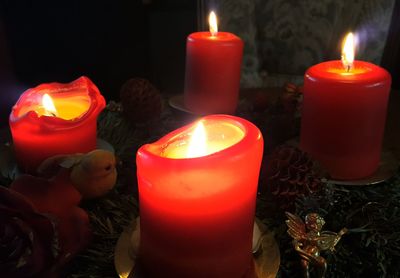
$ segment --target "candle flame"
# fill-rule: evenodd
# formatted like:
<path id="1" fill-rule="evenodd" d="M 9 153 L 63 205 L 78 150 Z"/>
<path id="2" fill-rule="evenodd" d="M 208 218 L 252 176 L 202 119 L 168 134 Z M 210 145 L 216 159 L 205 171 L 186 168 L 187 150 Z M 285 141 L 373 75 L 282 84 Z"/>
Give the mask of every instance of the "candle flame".
<path id="1" fill-rule="evenodd" d="M 354 36 L 352 32 L 349 32 L 345 38 L 342 49 L 342 63 L 347 72 L 352 70 L 355 54 L 355 41 Z"/>
<path id="2" fill-rule="evenodd" d="M 212 36 L 217 36 L 218 32 L 218 26 L 217 19 L 216 15 L 214 11 L 211 11 L 209 15 L 208 22 L 209 20 L 209 29 Z"/>
<path id="3" fill-rule="evenodd" d="M 49 94 L 44 94 L 42 98 L 42 104 L 46 112 L 46 116 L 47 115 L 57 116 L 57 109 L 55 107 L 54 103 L 52 99 Z"/>
<path id="4" fill-rule="evenodd" d="M 199 121 L 196 126 L 191 136 L 191 138 L 188 146 L 186 158 L 190 158 L 203 156 L 207 154 L 207 147 L 206 142 L 207 138 L 205 129 L 204 125 L 202 121 Z"/>

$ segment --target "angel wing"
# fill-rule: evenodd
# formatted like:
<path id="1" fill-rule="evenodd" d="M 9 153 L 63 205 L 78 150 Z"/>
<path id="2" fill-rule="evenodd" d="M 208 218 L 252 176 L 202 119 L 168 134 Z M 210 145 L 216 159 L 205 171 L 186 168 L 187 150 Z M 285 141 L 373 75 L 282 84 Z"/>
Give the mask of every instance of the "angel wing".
<path id="1" fill-rule="evenodd" d="M 287 216 L 288 220 L 285 221 L 287 226 L 288 226 L 288 234 L 294 239 L 300 241 L 306 239 L 306 229 L 305 225 L 303 221 L 299 216 L 292 214 L 289 212 L 285 212 L 286 216 Z"/>
<path id="2" fill-rule="evenodd" d="M 320 250 L 329 250 L 334 251 L 334 248 L 341 238 L 347 231 L 347 229 L 345 228 L 338 233 L 327 231 L 321 232 L 321 234 L 318 238 L 318 246 Z"/>

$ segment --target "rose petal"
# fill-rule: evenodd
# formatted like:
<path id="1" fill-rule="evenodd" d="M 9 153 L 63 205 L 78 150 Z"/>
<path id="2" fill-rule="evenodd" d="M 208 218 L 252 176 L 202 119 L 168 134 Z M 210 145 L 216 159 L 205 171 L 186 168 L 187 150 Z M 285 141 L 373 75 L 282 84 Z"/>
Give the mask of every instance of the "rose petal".
<path id="1" fill-rule="evenodd" d="M 28 201 L 24 196 L 15 191 L 9 190 L 9 189 L 2 186 L 0 186 L 0 205 L 3 206 L 11 208 L 18 208 L 19 211 L 31 211 L 35 210 L 33 204 Z"/>
<path id="2" fill-rule="evenodd" d="M 59 232 L 60 244 L 62 252 L 59 258 L 58 267 L 64 264 L 77 254 L 79 252 L 85 249 L 90 241 L 91 237 L 91 232 L 89 224 L 89 218 L 86 212 L 78 207 L 70 209 L 69 213 L 64 215 L 60 217 L 59 228 Z"/>
<path id="3" fill-rule="evenodd" d="M 22 195 L 12 190 L 0 187 L 0 222 L 1 240 L 2 248 L 0 248 L 1 256 L 0 273 L 6 277 L 31 277 L 43 271 L 43 269 L 49 268 L 54 262 L 57 255 L 52 252 L 55 239 L 55 225 L 48 216 L 38 213 L 31 203 Z"/>
<path id="4" fill-rule="evenodd" d="M 25 249 L 28 244 L 29 239 L 19 231 L 17 226 L 13 223 L 9 223 L 9 221 L 2 221 L 4 233 L 4 237 L 1 238 L 0 245 L 0 260 L 4 262 L 5 261 L 9 261 L 16 260 L 23 253 Z"/>
<path id="5" fill-rule="evenodd" d="M 13 217 L 12 220 L 14 226 L 19 229 L 15 234 L 16 238 L 10 243 L 10 248 L 14 248 L 13 252 L 9 253 L 6 262 L 11 263 L 8 268 L 1 267 L 3 273 L 8 274 L 4 277 L 30 277 L 48 267 L 54 262 L 55 258 L 51 251 L 52 240 L 53 226 L 48 219 L 41 215 L 29 215 L 29 222 L 22 218 Z M 46 229 L 50 230 L 45 233 Z M 41 228 L 37 228 L 39 224 Z"/>
<path id="6" fill-rule="evenodd" d="M 11 270 L 11 274 L 12 273 L 17 276 L 19 275 L 23 277 L 41 272 L 50 261 L 51 257 L 48 253 L 46 249 L 46 244 L 43 244 L 43 240 L 39 238 L 39 235 L 25 222 L 20 219 L 14 219 L 19 226 L 22 231 L 29 236 L 30 242 L 29 248 L 25 249 L 25 253 L 19 257 L 18 263 L 15 270 Z"/>
<path id="7" fill-rule="evenodd" d="M 8 253 L 8 259 L 14 260 L 21 256 L 22 253 L 26 247 L 25 241 L 26 243 L 26 238 L 16 236 L 11 240 L 10 240 L 5 249 L 6 250 L 2 250 L 2 255 Z"/>
<path id="8" fill-rule="evenodd" d="M 47 270 L 46 275 L 56 275 L 57 269 L 61 267 L 77 253 L 85 248 L 89 241 L 91 234 L 89 226 L 89 218 L 86 212 L 76 205 L 80 202 L 81 196 L 69 180 L 67 173 L 65 171 L 64 174 L 56 176 L 53 180 L 48 180 L 41 178 L 27 175 L 23 175 L 13 182 L 11 188 L 17 192 L 9 191 L 18 202 L 4 202 L 16 205 L 8 207 L 0 202 L 0 219 L 2 214 L 16 216 L 21 220 L 21 229 L 26 226 L 32 228 L 34 237 L 31 238 L 32 254 L 21 258 L 22 269 L 36 272 L 36 268 L 29 269 L 28 266 L 41 266 L 40 273 L 35 276 L 40 277 L 44 277 L 43 270 Z M 25 275 L 29 272 L 20 272 L 21 275 Z M 11 198 L 6 196 L 5 201 Z M 53 217 L 53 223 L 49 218 Z M 53 254 L 52 251 L 60 251 Z M 20 211 L 19 207 L 25 208 Z M 42 214 L 47 212 L 49 215 Z M 57 233 L 58 238 L 54 237 Z"/>
<path id="9" fill-rule="evenodd" d="M 81 199 L 81 196 L 66 176 L 60 176 L 53 180 L 48 180 L 41 178 L 28 175 L 22 175 L 12 183 L 10 188 L 18 192 L 28 198 L 40 212 L 59 214 L 73 206 L 78 205 Z"/>
<path id="10" fill-rule="evenodd" d="M 43 272 L 38 275 L 37 275 L 31 278 L 56 278 L 60 277 L 60 276 L 57 271 L 52 270 L 48 270 L 48 271 Z"/>
<path id="11" fill-rule="evenodd" d="M 32 228 L 39 236 L 44 242 L 51 241 L 51 238 L 54 237 L 55 231 L 55 224 L 53 224 L 53 221 L 49 216 L 34 212 L 29 212 L 23 213 L 16 211 L 12 209 L 5 208 L 0 206 L 0 220 L 3 225 L 8 222 L 12 222 L 14 225 L 18 225 L 18 227 L 21 233 L 24 233 L 25 236 L 29 236 L 28 231 L 23 230 L 19 225 L 20 221 L 26 222 L 28 226 Z M 21 237 L 24 235 L 20 234 L 18 235 Z M 7 218 L 11 219 L 13 220 L 8 220 Z M 4 236 L 7 237 L 7 235 Z"/>

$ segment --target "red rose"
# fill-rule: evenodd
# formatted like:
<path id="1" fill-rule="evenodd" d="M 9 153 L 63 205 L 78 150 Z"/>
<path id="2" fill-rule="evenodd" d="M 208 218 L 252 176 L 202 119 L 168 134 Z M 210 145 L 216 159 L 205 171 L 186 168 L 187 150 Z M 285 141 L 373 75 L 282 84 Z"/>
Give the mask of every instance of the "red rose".
<path id="1" fill-rule="evenodd" d="M 0 272 L 2 277 L 16 278 L 23 277 L 53 277 L 57 275 L 57 270 L 68 260 L 87 245 L 90 235 L 88 214 L 77 206 L 81 197 L 74 187 L 61 177 L 51 180 L 25 175 L 15 180 L 9 189 L 0 186 Z"/>
<path id="2" fill-rule="evenodd" d="M 38 213 L 30 202 L 22 195 L 6 188 L 0 186 L 0 271 L 4 277 L 33 277 L 38 275 L 50 267 L 58 255 L 56 233 L 52 220 L 48 216 Z"/>

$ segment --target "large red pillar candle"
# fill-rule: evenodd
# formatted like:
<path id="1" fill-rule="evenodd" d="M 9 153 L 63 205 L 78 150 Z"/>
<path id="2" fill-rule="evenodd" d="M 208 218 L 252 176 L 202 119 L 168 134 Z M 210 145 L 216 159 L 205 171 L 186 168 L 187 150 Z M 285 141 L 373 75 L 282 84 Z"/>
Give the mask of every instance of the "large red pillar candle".
<path id="1" fill-rule="evenodd" d="M 242 278 L 252 266 L 252 238 L 258 178 L 263 149 L 263 140 L 260 131 L 251 123 L 238 117 L 219 115 L 212 115 L 201 119 L 199 123 L 186 126 L 167 135 L 155 143 L 142 146 L 137 153 L 137 174 L 139 187 L 141 236 L 139 256 L 148 277 L 213 278 Z"/>
<path id="2" fill-rule="evenodd" d="M 300 143 L 301 148 L 309 153 L 325 167 L 333 178 L 349 180 L 363 178 L 373 174 L 376 170 L 380 161 L 381 148 L 386 116 L 386 111 L 391 82 L 391 77 L 387 71 L 373 64 L 361 61 L 356 61 L 348 66 L 342 61 L 330 61 L 313 66 L 307 70 L 304 80 L 304 98 L 302 112 L 301 134 Z"/>
<path id="3" fill-rule="evenodd" d="M 232 33 L 216 31 L 216 23 L 210 22 L 210 32 L 198 32 L 190 34 L 187 39 L 186 52 L 186 69 L 185 78 L 184 101 L 185 105 L 189 110 L 198 114 L 207 114 L 220 113 L 233 114 L 237 108 L 240 80 L 240 76 L 243 47 L 243 41 L 238 37 Z"/>
<path id="4" fill-rule="evenodd" d="M 105 106 L 105 101 L 98 89 L 87 77 L 82 77 L 68 84 L 52 83 L 40 85 L 23 93 L 13 108 L 9 120 L 15 152 L 19 167 L 26 172 L 35 172 L 39 164 L 44 160 L 49 157 L 60 154 L 64 154 L 83 153 L 88 152 L 96 148 L 96 136 L 97 116 Z"/>

